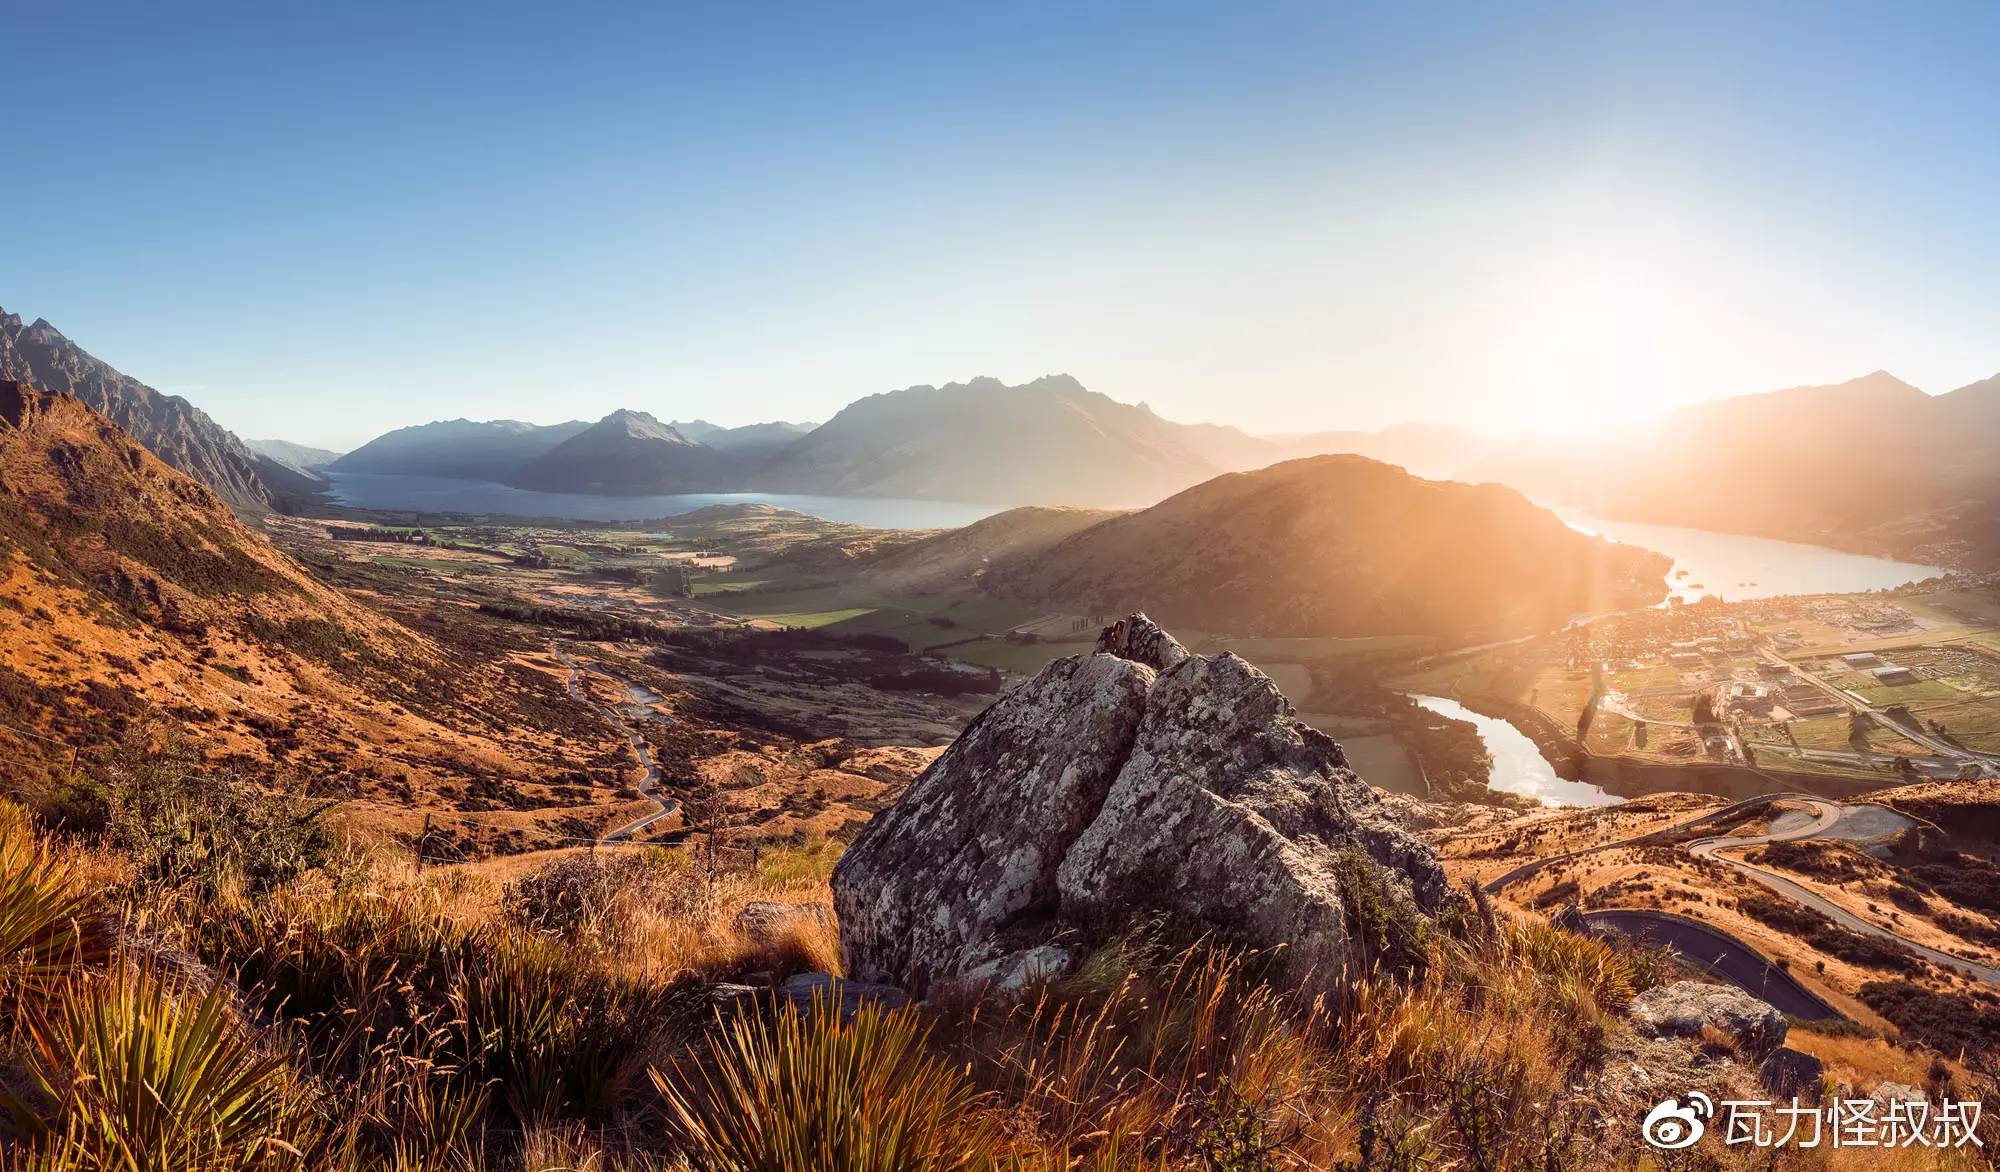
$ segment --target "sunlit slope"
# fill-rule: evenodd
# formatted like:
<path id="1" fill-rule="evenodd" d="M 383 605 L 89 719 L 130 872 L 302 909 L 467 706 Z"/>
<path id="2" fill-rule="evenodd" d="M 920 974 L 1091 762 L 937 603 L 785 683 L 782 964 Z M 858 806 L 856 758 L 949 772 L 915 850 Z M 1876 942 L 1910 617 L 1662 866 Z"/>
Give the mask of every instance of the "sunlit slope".
<path id="1" fill-rule="evenodd" d="M 1508 488 L 1423 480 L 1394 467 L 1356 456 L 1323 456 L 1213 479 L 1143 511 L 1109 519 L 1038 551 L 999 562 L 985 576 L 994 593 L 1096 610 L 1141 609 L 1165 622 L 1211 631 L 1261 635 L 1338 636 L 1391 633 L 1500 638 L 1549 629 L 1580 613 L 1649 604 L 1662 598 L 1667 559 L 1651 552 L 1587 537 Z"/>

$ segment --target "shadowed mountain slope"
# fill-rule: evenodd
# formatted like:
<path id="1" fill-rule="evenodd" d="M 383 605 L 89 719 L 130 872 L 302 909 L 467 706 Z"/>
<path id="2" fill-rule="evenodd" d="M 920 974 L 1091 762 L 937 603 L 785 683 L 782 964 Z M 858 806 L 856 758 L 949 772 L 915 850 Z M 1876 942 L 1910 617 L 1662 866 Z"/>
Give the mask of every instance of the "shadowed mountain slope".
<path id="1" fill-rule="evenodd" d="M 725 462 L 713 449 L 693 441 L 646 413 L 619 409 L 562 442 L 505 478 L 511 486 L 538 491 L 603 495 L 648 495 L 713 487 L 724 474 Z"/>
<path id="2" fill-rule="evenodd" d="M 480 421 L 457 419 L 395 429 L 334 460 L 333 471 L 374 474 L 428 476 L 501 482 L 528 463 L 591 426 L 586 420 L 544 426 L 515 420 Z"/>

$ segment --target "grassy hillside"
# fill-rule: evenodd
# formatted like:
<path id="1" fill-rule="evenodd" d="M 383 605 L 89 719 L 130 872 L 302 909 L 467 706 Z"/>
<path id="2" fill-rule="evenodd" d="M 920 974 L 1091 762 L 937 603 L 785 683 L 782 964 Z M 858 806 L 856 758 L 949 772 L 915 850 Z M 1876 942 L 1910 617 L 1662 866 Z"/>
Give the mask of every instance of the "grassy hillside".
<path id="1" fill-rule="evenodd" d="M 1439 635 L 1497 639 L 1556 628 L 1578 613 L 1649 603 L 1662 596 L 1666 558 L 1585 536 L 1507 488 L 1427 481 L 1362 457 L 1330 456 L 1288 462 L 1257 472 L 1220 476 L 1146 510 L 1111 518 L 1056 543 L 1003 560 L 988 570 L 983 584 L 995 594 L 1094 612 L 1141 610 L 1177 627 L 1271 636 Z"/>

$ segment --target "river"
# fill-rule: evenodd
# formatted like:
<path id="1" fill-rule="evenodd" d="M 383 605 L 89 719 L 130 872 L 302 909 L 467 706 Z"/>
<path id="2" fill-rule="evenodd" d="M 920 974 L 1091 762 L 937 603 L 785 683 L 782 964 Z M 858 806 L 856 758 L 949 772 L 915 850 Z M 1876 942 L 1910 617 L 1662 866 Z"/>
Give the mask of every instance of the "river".
<path id="1" fill-rule="evenodd" d="M 495 514 L 591 521 L 635 521 L 674 516 L 709 506 L 742 503 L 768 504 L 835 521 L 886 528 L 956 528 L 1004 510 L 1002 505 L 893 498 L 868 498 L 765 493 L 699 493 L 620 497 L 535 492 L 487 482 L 420 476 L 327 472 L 335 501 L 350 507 L 444 513 Z"/>
<path id="2" fill-rule="evenodd" d="M 1554 506 L 1550 509 L 1575 530 L 1654 550 L 1675 560 L 1666 580 L 1672 596 L 1689 603 L 1707 594 L 1734 602 L 1783 595 L 1845 593 L 1887 589 L 1947 573 L 1944 568 L 1766 538 L 1601 518 L 1570 507 Z"/>
<path id="3" fill-rule="evenodd" d="M 1477 713 L 1456 701 L 1435 696 L 1411 695 L 1420 706 L 1450 718 L 1474 724 L 1492 760 L 1488 784 L 1491 789 L 1537 798 L 1549 806 L 1594 806 L 1614 804 L 1623 800 L 1592 784 L 1561 779 L 1532 740 L 1506 721 Z"/>

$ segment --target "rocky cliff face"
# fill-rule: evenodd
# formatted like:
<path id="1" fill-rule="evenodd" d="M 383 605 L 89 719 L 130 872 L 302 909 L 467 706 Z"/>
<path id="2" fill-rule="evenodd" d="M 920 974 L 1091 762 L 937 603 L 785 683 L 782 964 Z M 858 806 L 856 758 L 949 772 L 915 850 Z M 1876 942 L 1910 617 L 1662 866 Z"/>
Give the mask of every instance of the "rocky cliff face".
<path id="1" fill-rule="evenodd" d="M 263 512 L 315 493 L 323 486 L 318 478 L 256 452 L 185 399 L 160 393 L 111 367 L 80 348 L 44 319 L 24 327 L 19 316 L 0 311 L 0 378 L 30 383 L 47 391 L 71 394 L 112 422 L 166 463 L 206 484 L 235 509 Z"/>
<path id="2" fill-rule="evenodd" d="M 891 982 L 920 995 L 951 984 L 1007 984 L 1029 970 L 1047 975 L 1072 962 L 1076 949 L 1151 910 L 1255 948 L 1279 949 L 1289 972 L 1330 974 L 1371 955 L 1357 912 L 1383 910 L 1409 924 L 1436 913 L 1456 899 L 1430 850 L 1397 826 L 1330 739 L 1293 718 L 1291 707 L 1269 679 L 1235 655 L 1194 656 L 1140 614 L 1107 628 L 1095 654 L 1060 659 L 989 708 L 845 853 L 832 883 L 848 974 L 860 980 Z"/>

